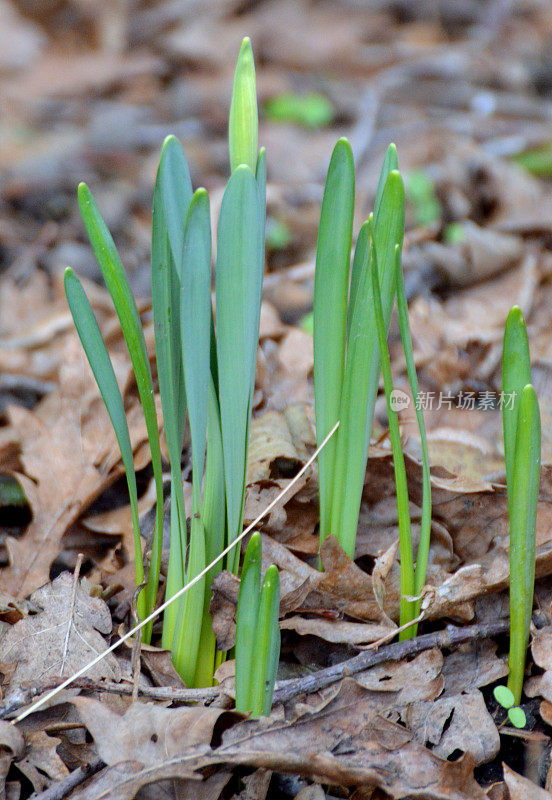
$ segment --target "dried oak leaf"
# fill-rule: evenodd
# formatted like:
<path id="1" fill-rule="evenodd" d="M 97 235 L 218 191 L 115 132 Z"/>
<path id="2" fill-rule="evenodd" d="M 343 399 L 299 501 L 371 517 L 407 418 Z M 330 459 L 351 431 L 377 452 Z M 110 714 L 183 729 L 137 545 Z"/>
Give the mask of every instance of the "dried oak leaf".
<path id="1" fill-rule="evenodd" d="M 52 782 L 60 781 L 69 774 L 69 770 L 56 752 L 57 746 L 62 743 L 60 739 L 49 735 L 44 731 L 37 730 L 25 732 L 26 752 L 24 758 L 17 761 L 17 769 L 25 775 L 32 784 L 35 792 L 39 792 L 50 786 Z"/>
<path id="2" fill-rule="evenodd" d="M 2 572 L 3 588 L 21 599 L 49 580 L 50 567 L 60 551 L 62 535 L 94 498 L 122 472 L 120 456 L 114 433 L 77 339 L 68 342 L 60 392 L 48 398 L 33 412 L 15 406 L 10 409 L 10 425 L 18 432 L 25 475 L 17 475 L 32 508 L 33 517 L 23 536 L 5 538 L 11 566 Z M 147 435 L 141 411 L 135 404 L 127 415 L 134 449 L 147 439 Z M 123 381 L 128 373 L 126 366 L 121 370 Z"/>
<path id="3" fill-rule="evenodd" d="M 549 792 L 539 787 L 527 778 L 520 775 L 513 771 L 507 764 L 503 764 L 504 778 L 509 794 L 509 800 L 549 800 L 552 796 Z"/>
<path id="4" fill-rule="evenodd" d="M 208 744 L 215 716 L 224 712 L 214 709 L 163 709 L 158 718 L 151 714 L 147 704 L 137 703 L 123 718 L 107 710 L 97 701 L 79 698 L 74 701 L 96 741 L 102 758 L 116 758 L 115 766 L 90 781 L 86 789 L 73 795 L 78 800 L 92 800 L 100 789 L 114 800 L 126 800 L 141 787 L 156 781 L 173 778 L 191 778 L 208 767 L 238 765 L 288 772 L 335 785 L 378 787 L 397 800 L 406 796 L 419 800 L 484 800 L 484 794 L 473 778 L 473 759 L 466 757 L 454 762 L 444 761 L 425 748 L 410 741 L 410 734 L 404 728 L 378 716 L 372 706 L 369 693 L 353 680 L 345 680 L 330 699 L 312 713 L 304 710 L 294 714 L 293 703 L 288 710 L 285 721 L 279 712 L 269 719 L 241 722 L 224 731 L 221 745 L 213 749 Z M 131 712 L 135 727 L 130 728 L 124 721 Z M 154 763 L 143 767 L 145 753 Z M 202 714 L 207 716 L 205 724 L 199 721 Z M 194 734 L 194 722 L 198 727 L 199 735 Z M 154 725 L 156 719 L 161 726 L 158 730 Z M 145 731 L 142 735 L 142 714 Z"/>
<path id="5" fill-rule="evenodd" d="M 105 763 L 112 766 L 122 761 L 137 761 L 144 765 L 160 764 L 181 754 L 188 748 L 210 749 L 214 727 L 222 714 L 227 714 L 230 719 L 237 716 L 218 708 L 188 708 L 168 709 L 153 703 L 136 702 L 121 716 L 112 711 L 104 704 L 88 697 L 76 697 L 71 702 L 76 706 L 79 716 L 94 738 L 100 756 Z"/>
<path id="6" fill-rule="evenodd" d="M 73 608 L 73 576 L 66 572 L 33 593 L 31 601 L 42 609 L 40 613 L 25 617 L 8 630 L 0 641 L 0 661 L 17 663 L 10 684 L 10 691 L 14 691 L 24 683 L 37 684 L 54 677 L 71 675 L 108 647 L 102 635 L 110 633 L 112 626 L 109 610 L 104 601 L 88 594 L 83 581 L 78 584 Z M 104 679 L 120 681 L 120 671 L 116 658 L 111 653 L 87 672 L 92 680 Z"/>
<path id="7" fill-rule="evenodd" d="M 487 709 L 482 695 L 477 689 L 468 693 L 443 698 L 430 702 L 423 701 L 409 706 L 406 713 L 406 722 L 415 735 L 417 741 L 421 743 L 431 742 L 435 754 L 445 759 L 457 751 L 470 754 L 478 765 L 492 760 L 500 751 L 500 738 L 496 727 Z"/>
<path id="8" fill-rule="evenodd" d="M 17 727 L 6 721 L 0 719 L 0 797 L 4 789 L 4 797 L 5 795 L 5 780 L 13 760 L 23 758 L 25 751 L 25 742 L 22 734 Z"/>

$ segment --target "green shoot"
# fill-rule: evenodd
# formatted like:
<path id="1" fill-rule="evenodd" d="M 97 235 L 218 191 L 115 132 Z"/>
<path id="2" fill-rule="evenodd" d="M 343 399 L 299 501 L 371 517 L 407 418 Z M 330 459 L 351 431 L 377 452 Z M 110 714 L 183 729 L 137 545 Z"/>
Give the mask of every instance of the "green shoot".
<path id="1" fill-rule="evenodd" d="M 316 259 L 314 297 L 314 379 L 317 439 L 318 445 L 340 417 L 340 409 L 345 358 L 347 311 L 347 302 L 355 188 L 352 150 L 347 140 L 341 138 L 335 146 L 328 171 L 319 226 Z M 321 454 L 319 461 L 320 515 L 320 539 L 321 543 L 331 532 L 331 494 L 335 471 L 336 440 L 332 440 Z"/>
<path id="2" fill-rule="evenodd" d="M 217 652 L 208 609 L 211 583 L 219 568 L 220 552 L 229 552 L 229 567 L 235 571 L 240 560 L 237 548 L 224 546 L 241 536 L 249 429 L 254 386 L 264 262 L 264 240 L 266 205 L 266 158 L 264 148 L 258 152 L 258 123 L 253 56 L 249 39 L 244 39 L 236 67 L 229 126 L 229 145 L 232 174 L 224 194 L 218 228 L 216 291 L 216 327 L 211 304 L 211 238 L 209 198 L 202 188 L 193 194 L 189 171 L 181 145 L 174 136 L 168 136 L 163 145 L 154 191 L 152 230 L 152 296 L 158 380 L 171 473 L 171 535 L 162 644 L 171 650 L 173 662 L 188 686 L 211 684 L 215 667 L 223 656 Z M 157 492 L 156 529 L 147 586 L 138 599 L 140 618 L 149 618 L 156 601 L 161 552 L 163 497 L 160 448 L 152 377 L 139 316 L 116 248 L 87 186 L 79 186 L 79 202 L 87 230 L 118 315 L 131 358 L 146 422 Z M 110 361 L 92 313 L 77 279 L 69 273 L 66 281 L 68 298 L 79 332 L 115 427 L 129 484 L 135 537 L 137 582 L 142 583 L 144 573 L 138 526 L 135 477 L 124 411 Z M 186 520 L 181 467 L 181 455 L 186 414 L 191 428 L 192 505 L 190 521 Z M 144 638 L 149 641 L 151 626 L 144 628 Z M 181 603 L 169 602 L 182 595 Z"/>
<path id="3" fill-rule="evenodd" d="M 322 455 L 319 465 L 320 513 L 320 540 L 334 532 L 345 551 L 353 557 L 380 365 L 378 339 L 371 306 L 370 275 L 370 238 L 367 222 L 363 225 L 358 237 L 349 284 L 351 234 L 354 199 L 354 168 L 349 143 L 341 139 L 335 147 L 328 171 L 319 227 L 314 294 L 314 375 L 317 436 L 319 441 L 337 418 L 342 422 L 335 441 Z M 377 190 L 374 218 L 374 236 L 378 247 L 383 316 L 386 330 L 389 322 L 396 284 L 394 265 L 395 247 L 401 249 L 404 232 L 404 186 L 397 170 L 396 148 L 392 144 L 386 153 Z"/>
<path id="4" fill-rule="evenodd" d="M 513 694 L 515 703 L 519 704 L 522 692 L 526 653 L 529 641 L 534 589 L 536 533 L 536 519 L 540 476 L 541 438 L 540 414 L 537 395 L 530 382 L 530 358 L 525 323 L 519 307 L 514 307 L 509 313 L 505 328 L 503 358 L 503 384 L 502 405 L 510 532 L 510 643 L 508 687 Z"/>
<path id="5" fill-rule="evenodd" d="M 258 339 L 262 282 L 264 262 L 264 223 L 262 226 L 258 183 L 249 167 L 243 164 L 235 169 L 228 183 L 221 205 L 218 232 L 216 278 L 216 318 L 218 383 L 227 505 L 227 521 L 229 542 L 241 531 L 245 486 L 245 474 Z M 238 554 L 233 554 L 228 566 L 231 570 L 236 571 Z"/>
<path id="6" fill-rule="evenodd" d="M 240 711 L 249 712 L 256 717 L 270 714 L 280 650 L 280 633 L 278 624 L 279 602 L 279 577 L 277 568 L 273 565 L 268 568 L 261 589 L 261 539 L 259 533 L 253 533 L 247 549 L 242 570 L 238 602 L 236 628 L 236 708 Z"/>
<path id="7" fill-rule="evenodd" d="M 515 446 L 519 404 L 523 387 L 531 382 L 530 356 L 527 333 L 524 319 L 521 310 L 518 306 L 514 306 L 509 312 L 505 327 L 503 346 L 502 373 L 502 380 L 503 398 L 511 398 L 511 402 L 504 402 L 502 408 L 504 446 L 508 499 L 508 505 L 511 513 L 511 497 L 513 489 L 513 478 L 515 455 Z"/>
<path id="8" fill-rule="evenodd" d="M 414 618 L 411 598 L 414 594 L 414 571 L 410 513 L 406 471 L 398 418 L 392 399 L 393 387 L 389 351 L 387 345 L 387 334 L 384 321 L 379 282 L 376 247 L 372 247 L 371 272 L 375 315 L 380 351 L 381 364 L 386 398 L 390 438 L 392 447 L 396 489 L 399 526 L 399 538 L 401 567 L 400 627 Z M 400 633 L 400 638 L 407 638 L 409 633 L 408 629 Z"/>
<path id="9" fill-rule="evenodd" d="M 145 609 L 149 613 L 155 604 L 160 571 L 162 528 L 162 510 L 163 496 L 161 458 L 157 418 L 153 394 L 153 381 L 145 341 L 137 308 L 113 240 L 90 191 L 86 184 L 80 183 L 78 190 L 78 199 L 82 217 L 99 265 L 119 319 L 134 371 L 147 429 L 156 489 L 156 510 L 155 529 L 147 587 L 145 593 Z M 147 629 L 143 638 L 148 641 L 152 631 Z"/>
<path id="10" fill-rule="evenodd" d="M 123 402 L 111 361 L 89 302 L 78 278 L 71 268 L 67 268 L 64 277 L 65 290 L 69 306 L 79 336 L 104 401 L 116 435 L 126 475 L 129 493 L 134 537 L 136 581 L 137 587 L 143 583 L 144 573 L 138 516 L 138 500 L 132 448 Z M 145 594 L 142 590 L 138 597 L 137 604 L 139 614 L 142 619 L 146 616 L 146 601 Z"/>
<path id="11" fill-rule="evenodd" d="M 336 451 L 331 501 L 331 528 L 345 551 L 353 558 L 358 522 L 358 518 L 367 460 L 374 407 L 380 370 L 380 358 L 378 340 L 372 305 L 370 266 L 370 246 L 366 222 L 359 234 L 353 265 L 348 313 L 348 328 L 345 371 L 340 398 L 340 414 L 341 424 L 336 443 Z M 395 170 L 387 171 L 397 158 L 394 146 L 390 146 L 382 170 L 374 214 L 374 238 L 382 258 L 378 258 L 383 313 L 386 332 L 389 324 L 396 283 L 394 266 L 395 248 L 401 249 L 404 231 L 404 188 L 400 174 Z"/>
<path id="12" fill-rule="evenodd" d="M 254 172 L 256 167 L 258 154 L 258 117 L 255 70 L 250 37 L 245 37 L 242 42 L 235 71 L 233 92 L 229 118 L 229 148 L 231 169 L 232 173 L 242 164 L 247 165 Z"/>
<path id="13" fill-rule="evenodd" d="M 408 316 L 408 310 L 406 298 L 400 251 L 396 248 L 396 279 L 398 316 L 402 343 L 411 392 L 415 402 L 415 407 L 421 446 L 422 462 L 422 512 L 419 541 L 414 578 L 414 595 L 419 597 L 425 584 L 430 545 L 432 508 L 430 463 L 426 432 L 422 409 L 417 400 L 419 396 L 419 386 L 415 366 Z M 413 619 L 419 616 L 421 608 L 421 597 L 411 609 Z M 405 630 L 405 638 L 410 638 L 416 636 L 417 626 L 413 626 Z"/>
<path id="14" fill-rule="evenodd" d="M 192 198 L 192 186 L 186 161 L 179 142 L 175 137 L 168 137 L 164 142 L 154 189 L 152 227 L 152 296 L 158 377 L 165 433 L 168 448 L 171 474 L 171 532 L 169 562 L 165 597 L 171 597 L 185 583 L 185 558 L 188 542 L 180 462 L 186 406 L 180 338 L 180 279 L 184 246 L 184 233 L 189 206 Z M 164 623 L 162 641 L 165 648 L 172 649 L 179 608 L 176 603 L 169 607 Z"/>
<path id="15" fill-rule="evenodd" d="M 516 438 L 512 496 L 512 513 L 510 519 L 510 646 L 508 687 L 512 690 L 518 704 L 521 698 L 526 653 L 529 640 L 534 588 L 536 517 L 540 472 L 541 429 L 538 401 L 534 388 L 529 384 L 521 391 Z"/>
<path id="16" fill-rule="evenodd" d="M 261 538 L 259 533 L 254 532 L 247 547 L 242 568 L 236 618 L 236 637 L 235 646 L 236 668 L 236 709 L 245 712 L 251 711 L 252 707 L 251 690 L 252 665 L 254 661 L 258 613 L 259 607 L 258 596 L 261 583 Z"/>

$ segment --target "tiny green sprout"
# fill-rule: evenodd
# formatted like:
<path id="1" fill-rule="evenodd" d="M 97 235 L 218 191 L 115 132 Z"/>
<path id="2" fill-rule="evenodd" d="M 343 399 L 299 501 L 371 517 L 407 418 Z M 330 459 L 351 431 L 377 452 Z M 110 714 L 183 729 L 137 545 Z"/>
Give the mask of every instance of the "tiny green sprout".
<path id="1" fill-rule="evenodd" d="M 443 237 L 446 244 L 452 245 L 461 243 L 465 238 L 465 232 L 461 222 L 454 222 L 447 225 L 446 226 L 443 233 Z"/>
<path id="2" fill-rule="evenodd" d="M 523 728 L 526 726 L 527 722 L 525 713 L 521 707 L 515 705 L 515 700 L 513 692 L 505 686 L 499 685 L 493 689 L 493 694 L 497 703 L 507 711 L 510 722 L 517 728 Z"/>
<path id="3" fill-rule="evenodd" d="M 435 193 L 434 185 L 430 178 L 422 170 L 414 170 L 409 174 L 406 185 L 406 191 L 408 200 L 412 207 L 415 215 L 416 224 L 426 226 L 440 219 L 442 212 L 441 205 Z"/>
<path id="4" fill-rule="evenodd" d="M 320 93 L 299 94 L 292 92 L 286 92 L 274 96 L 264 105 L 264 112 L 268 118 L 278 122 L 287 122 L 308 128 L 319 128 L 329 125 L 335 117 L 335 111 L 333 105 L 329 99 Z"/>
<path id="5" fill-rule="evenodd" d="M 288 247 L 291 241 L 291 231 L 285 221 L 272 217 L 267 218 L 266 231 L 266 240 L 267 250 L 272 251 L 280 251 Z"/>
<path id="6" fill-rule="evenodd" d="M 508 717 L 511 723 L 517 728 L 525 728 L 527 723 L 526 715 L 523 709 L 519 706 L 516 706 L 508 709 Z"/>
<path id="7" fill-rule="evenodd" d="M 232 99 L 230 108 L 229 125 L 229 145 L 230 163 L 232 172 L 242 164 L 246 164 L 254 173 L 257 164 L 258 146 L 258 114 L 255 71 L 254 61 L 250 37 L 245 37 L 242 42 L 235 71 Z"/>
<path id="8" fill-rule="evenodd" d="M 236 709 L 256 717 L 269 715 L 271 708 L 280 650 L 280 633 L 278 624 L 279 602 L 279 577 L 277 568 L 273 565 L 268 568 L 261 587 L 261 536 L 255 531 L 249 542 L 243 564 L 238 600 L 236 623 Z"/>
<path id="9" fill-rule="evenodd" d="M 512 157 L 514 161 L 523 168 L 535 176 L 543 178 L 548 178 L 552 176 L 552 143 L 548 142 L 542 146 L 526 150 Z"/>

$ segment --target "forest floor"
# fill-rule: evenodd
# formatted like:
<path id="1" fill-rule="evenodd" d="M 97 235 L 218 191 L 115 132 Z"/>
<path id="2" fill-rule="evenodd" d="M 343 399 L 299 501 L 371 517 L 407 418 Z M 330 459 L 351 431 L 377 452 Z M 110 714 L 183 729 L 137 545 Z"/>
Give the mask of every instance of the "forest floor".
<path id="1" fill-rule="evenodd" d="M 95 798 L 289 800 L 417 798 L 421 800 L 539 800 L 552 797 L 552 143 L 552 5 L 546 0 L 364 0 L 41 0 L 0 0 L 0 712 L 0 798 Z M 323 573 L 317 569 L 317 475 L 312 468 L 261 526 L 264 558 L 280 568 L 282 653 L 273 711 L 269 720 L 249 721 L 234 712 L 231 669 L 214 689 L 189 693 L 160 647 L 142 648 L 137 700 L 133 701 L 132 648 L 122 645 L 45 708 L 15 726 L 8 722 L 44 691 L 81 667 L 126 629 L 134 586 L 131 520 L 117 443 L 77 337 L 63 292 L 63 269 L 69 264 L 82 277 L 122 383 L 138 474 L 145 535 L 154 497 L 146 432 L 121 332 L 79 216 L 75 188 L 81 179 L 90 185 L 116 242 L 139 305 L 153 359 L 149 266 L 152 191 L 160 147 L 169 132 L 182 140 L 195 185 L 208 188 L 216 214 L 228 174 L 226 130 L 235 59 L 243 35 L 253 38 L 261 113 L 259 142 L 267 148 L 267 257 L 244 522 L 251 522 L 313 452 L 312 338 L 306 321 L 312 308 L 316 235 L 325 174 L 336 138 L 350 138 L 357 170 L 355 234 L 372 207 L 382 156 L 394 140 L 408 191 L 404 265 L 414 347 L 432 464 L 433 516 L 431 554 L 419 640 L 393 644 L 399 599 L 398 526 L 384 394 L 378 396 L 354 562 L 329 538 L 322 549 Z M 527 729 L 511 728 L 491 691 L 507 674 L 509 541 L 500 409 L 502 340 L 507 312 L 520 304 L 528 324 L 533 376 L 542 415 L 542 469 L 538 511 L 535 605 L 523 700 Z M 420 530 L 421 468 L 413 402 L 401 415 L 415 541 Z M 223 572 L 214 589 L 214 625 L 221 645 L 232 643 L 237 579 Z M 409 392 L 396 321 L 390 339 L 395 387 Z"/>

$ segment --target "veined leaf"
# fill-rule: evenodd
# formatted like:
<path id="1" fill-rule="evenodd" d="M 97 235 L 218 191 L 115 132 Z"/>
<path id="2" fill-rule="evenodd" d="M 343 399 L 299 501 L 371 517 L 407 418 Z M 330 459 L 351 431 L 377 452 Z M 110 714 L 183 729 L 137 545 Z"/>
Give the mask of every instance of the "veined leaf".
<path id="1" fill-rule="evenodd" d="M 246 551 L 242 568 L 238 600 L 236 622 L 236 642 L 235 646 L 236 660 L 236 710 L 244 712 L 252 711 L 252 687 L 254 675 L 258 673 L 258 665 L 254 663 L 261 649 L 261 642 L 257 640 L 257 624 L 260 600 L 261 574 L 261 562 L 262 558 L 260 533 L 253 532 Z"/>
<path id="2" fill-rule="evenodd" d="M 355 186 L 353 156 L 349 142 L 345 139 L 340 139 L 335 146 L 328 170 L 321 212 L 317 244 L 314 296 L 314 376 L 317 443 L 321 442 L 339 418 L 344 368 L 347 318 L 347 307 Z M 331 496 L 332 487 L 335 477 L 334 468 L 337 434 L 319 456 L 320 516 L 320 542 L 330 534 Z"/>
<path id="3" fill-rule="evenodd" d="M 228 536 L 230 543 L 240 532 L 243 512 L 244 488 L 253 380 L 258 342 L 259 310 L 264 257 L 257 182 L 248 166 L 240 165 L 233 173 L 227 185 L 222 201 L 218 230 L 216 281 L 216 324 L 218 384 L 226 486 Z M 230 555 L 228 563 L 231 570 L 235 569 L 239 556 L 237 552 Z"/>
<path id="4" fill-rule="evenodd" d="M 64 277 L 65 292 L 76 328 L 108 412 L 117 438 L 126 475 L 129 493 L 132 517 L 135 551 L 136 584 L 140 586 L 144 577 L 142 554 L 139 529 L 137 489 L 133 458 L 133 454 L 123 402 L 111 361 L 106 348 L 98 325 L 89 302 L 79 280 L 71 268 L 67 268 Z M 138 599 L 138 608 L 140 616 L 144 618 L 146 610 L 145 603 L 145 594 L 142 590 Z"/>

